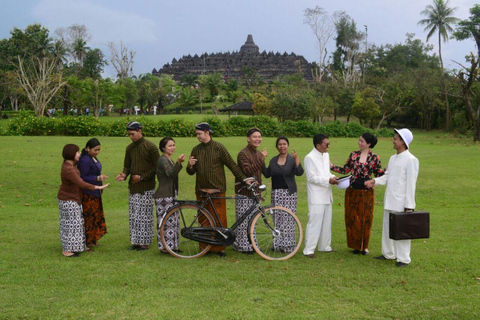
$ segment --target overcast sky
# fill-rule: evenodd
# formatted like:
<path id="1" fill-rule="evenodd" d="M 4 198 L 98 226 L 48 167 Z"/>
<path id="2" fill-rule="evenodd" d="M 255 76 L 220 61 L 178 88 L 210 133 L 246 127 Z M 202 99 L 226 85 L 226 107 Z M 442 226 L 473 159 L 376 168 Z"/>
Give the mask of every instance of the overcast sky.
<path id="1" fill-rule="evenodd" d="M 111 41 L 119 43 L 121 41 L 136 52 L 134 63 L 134 74 L 149 73 L 154 68 L 158 69 L 175 58 L 179 58 L 185 55 L 217 52 L 238 51 L 246 40 L 248 34 L 252 34 L 255 42 L 261 50 L 301 54 L 310 62 L 319 60 L 316 40 L 311 30 L 303 22 L 304 10 L 318 5 L 330 13 L 343 10 L 354 19 L 359 30 L 363 31 L 368 25 L 368 43 L 379 45 L 402 43 L 407 33 L 415 33 L 416 37 L 425 42 L 427 33 L 416 23 L 423 18 L 419 13 L 433 0 L 344 0 L 340 1 L 288 0 L 185 0 L 169 1 L 147 0 L 20 0 L 0 0 L 2 11 L 0 22 L 0 38 L 8 38 L 13 27 L 24 28 L 33 23 L 37 22 L 48 28 L 52 36 L 57 27 L 67 27 L 73 24 L 85 24 L 93 37 L 88 45 L 92 48 L 100 48 L 106 56 L 111 56 L 106 43 Z M 464 63 L 464 55 L 476 50 L 474 40 L 468 40 L 461 42 L 451 40 L 443 46 L 443 55 L 446 68 L 459 68 L 451 60 Z M 477 2 L 473 0 L 450 0 L 450 5 L 458 8 L 454 15 L 461 19 L 468 19 L 469 9 Z M 107 67 L 106 75 L 115 75 L 112 67 Z M 437 37 L 431 37 L 430 43 L 436 46 Z"/>

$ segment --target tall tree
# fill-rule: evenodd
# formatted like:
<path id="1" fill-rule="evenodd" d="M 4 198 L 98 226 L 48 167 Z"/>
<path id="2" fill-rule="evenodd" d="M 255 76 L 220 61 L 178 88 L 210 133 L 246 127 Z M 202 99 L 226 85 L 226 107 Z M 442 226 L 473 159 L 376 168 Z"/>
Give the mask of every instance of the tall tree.
<path id="1" fill-rule="evenodd" d="M 453 32 L 452 24 L 454 24 L 460 20 L 453 15 L 457 7 L 453 8 L 449 7 L 449 0 L 433 0 L 433 4 L 429 5 L 420 13 L 427 17 L 419 21 L 418 24 L 425 25 L 425 31 L 428 31 L 427 38 L 427 42 L 437 31 L 438 35 L 439 56 L 442 72 L 442 84 L 445 96 L 446 114 L 446 130 L 450 130 L 450 109 L 448 99 L 448 90 L 446 85 L 443 60 L 441 47 L 442 41 L 447 42 L 449 37 L 449 33 Z"/>
<path id="2" fill-rule="evenodd" d="M 80 38 L 77 38 L 74 42 L 73 44 L 72 53 L 74 57 L 76 63 L 77 63 L 81 66 L 79 67 L 83 67 L 83 63 L 87 53 L 90 49 L 87 45 L 87 43 L 84 39 Z"/>
<path id="3" fill-rule="evenodd" d="M 124 46 L 122 41 L 120 43 L 120 47 L 118 50 L 116 45 L 110 41 L 109 46 L 111 53 L 110 61 L 116 70 L 117 71 L 117 75 L 119 79 L 123 79 L 130 78 L 133 73 L 133 69 L 134 57 L 136 53 L 132 50 L 128 51 L 128 47 Z"/>
<path id="4" fill-rule="evenodd" d="M 20 83 L 35 111 L 36 116 L 39 117 L 43 116 L 46 108 L 51 99 L 57 94 L 58 90 L 66 84 L 66 81 L 63 81 L 61 73 L 57 71 L 57 63 L 54 59 L 42 58 L 33 58 L 32 63 L 26 65 L 22 58 L 18 56 L 18 63 L 17 76 Z"/>
<path id="5" fill-rule="evenodd" d="M 458 27 L 455 31 L 454 36 L 457 40 L 465 40 L 471 38 L 473 38 L 476 43 L 477 47 L 477 56 L 480 57 L 480 4 L 475 4 L 470 10 L 470 15 L 469 19 L 463 20 L 458 23 Z M 468 60 L 471 61 L 471 57 L 469 57 Z"/>
<path id="6" fill-rule="evenodd" d="M 474 128 L 473 141 L 480 141 L 480 57 L 476 57 L 472 52 L 470 58 L 470 67 L 466 67 L 462 66 L 463 69 L 457 73 L 457 77 L 460 81 L 462 89 L 462 95 L 466 104 L 469 115 L 473 123 Z"/>
<path id="7" fill-rule="evenodd" d="M 328 55 L 327 46 L 328 43 L 333 36 L 335 32 L 335 27 L 331 18 L 327 12 L 322 7 L 317 6 L 314 8 L 308 8 L 304 10 L 304 24 L 306 24 L 310 27 L 316 38 L 319 52 L 319 61 L 317 67 L 312 70 L 314 80 L 318 83 L 322 81 L 325 73 L 326 60 Z"/>
<path id="8" fill-rule="evenodd" d="M 354 20 L 343 11 L 334 13 L 334 21 L 336 32 L 336 46 L 337 48 L 333 55 L 333 65 L 332 76 L 337 80 L 341 80 L 344 84 L 344 86 L 355 86 L 361 79 L 360 64 L 362 60 L 363 56 L 360 50 L 360 44 L 364 37 L 363 33 L 358 31 Z"/>

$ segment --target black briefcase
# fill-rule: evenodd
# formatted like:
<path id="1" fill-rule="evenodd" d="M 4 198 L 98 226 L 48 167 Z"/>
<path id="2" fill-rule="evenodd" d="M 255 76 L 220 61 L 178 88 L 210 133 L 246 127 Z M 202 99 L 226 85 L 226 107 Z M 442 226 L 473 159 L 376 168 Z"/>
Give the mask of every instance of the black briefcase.
<path id="1" fill-rule="evenodd" d="M 413 239 L 429 238 L 429 212 L 423 211 L 414 211 L 412 212 L 398 212 L 390 213 L 389 220 L 389 233 L 390 239 L 396 240 Z"/>

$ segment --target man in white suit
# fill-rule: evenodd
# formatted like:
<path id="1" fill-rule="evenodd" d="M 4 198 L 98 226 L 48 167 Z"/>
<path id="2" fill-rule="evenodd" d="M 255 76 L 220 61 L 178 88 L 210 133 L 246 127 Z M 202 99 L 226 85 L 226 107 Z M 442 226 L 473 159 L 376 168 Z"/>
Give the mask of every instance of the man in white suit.
<path id="1" fill-rule="evenodd" d="M 331 185 L 338 184 L 336 176 L 330 173 L 330 161 L 328 151 L 330 143 L 327 135 L 321 134 L 316 134 L 313 139 L 314 149 L 304 158 L 305 170 L 307 179 L 308 211 L 309 220 L 305 232 L 305 247 L 303 253 L 306 257 L 315 258 L 315 247 L 318 251 L 325 252 L 331 252 L 336 251 L 331 248 L 332 205 L 333 199 Z"/>
<path id="2" fill-rule="evenodd" d="M 371 188 L 375 185 L 387 185 L 384 200 L 384 211 L 382 237 L 382 255 L 374 258 L 381 260 L 396 259 L 396 267 L 406 267 L 411 261 L 410 254 L 411 240 L 393 240 L 389 238 L 389 216 L 391 212 L 407 212 L 415 210 L 415 194 L 416 184 L 419 168 L 419 160 L 409 152 L 409 146 L 413 139 L 413 135 L 410 130 L 404 128 L 399 130 L 394 129 L 393 147 L 398 153 L 390 158 L 386 172 L 383 176 L 370 180 L 365 183 L 366 187 Z"/>

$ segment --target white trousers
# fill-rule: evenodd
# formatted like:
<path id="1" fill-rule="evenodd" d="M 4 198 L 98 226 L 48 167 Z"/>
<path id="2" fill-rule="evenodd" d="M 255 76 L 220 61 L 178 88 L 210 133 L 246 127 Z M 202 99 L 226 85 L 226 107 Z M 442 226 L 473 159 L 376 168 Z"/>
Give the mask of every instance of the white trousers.
<path id="1" fill-rule="evenodd" d="M 331 236 L 332 214 L 332 204 L 319 204 L 321 205 L 308 204 L 309 213 L 308 214 L 309 218 L 305 233 L 305 245 L 303 254 L 307 255 L 315 253 L 315 247 L 318 246 L 317 251 L 332 251 L 331 244 Z"/>
<path id="2" fill-rule="evenodd" d="M 397 211 L 384 210 L 383 224 L 382 237 L 382 254 L 385 258 L 390 259 L 395 259 L 399 262 L 408 264 L 411 262 L 410 255 L 411 244 L 411 240 L 393 240 L 389 238 L 389 216 L 391 212 L 395 212 Z"/>

